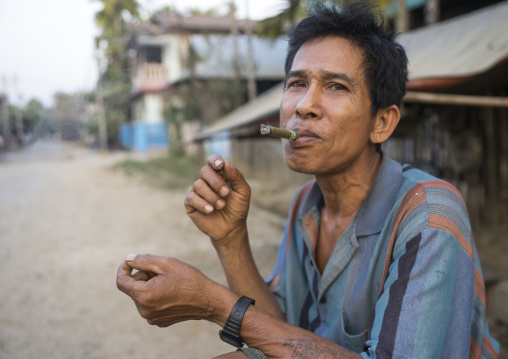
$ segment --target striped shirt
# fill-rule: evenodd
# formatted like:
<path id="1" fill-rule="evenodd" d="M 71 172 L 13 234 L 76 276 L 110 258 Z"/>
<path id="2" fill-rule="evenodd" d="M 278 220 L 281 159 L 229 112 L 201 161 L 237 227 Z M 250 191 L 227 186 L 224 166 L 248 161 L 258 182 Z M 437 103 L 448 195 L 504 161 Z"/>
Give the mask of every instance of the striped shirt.
<path id="1" fill-rule="evenodd" d="M 323 274 L 317 269 L 314 253 L 319 231 L 320 211 L 323 206 L 323 195 L 316 182 L 312 181 L 303 186 L 293 200 L 282 243 L 279 250 L 276 267 L 267 282 L 278 276 L 274 293 L 289 323 L 312 331 L 368 358 L 497 358 L 500 345 L 490 337 L 486 318 L 484 282 L 478 257 L 473 241 L 467 212 L 462 197 L 454 187 L 408 165 L 403 166 L 384 155 L 379 172 L 371 190 L 348 229 L 337 241 Z"/>

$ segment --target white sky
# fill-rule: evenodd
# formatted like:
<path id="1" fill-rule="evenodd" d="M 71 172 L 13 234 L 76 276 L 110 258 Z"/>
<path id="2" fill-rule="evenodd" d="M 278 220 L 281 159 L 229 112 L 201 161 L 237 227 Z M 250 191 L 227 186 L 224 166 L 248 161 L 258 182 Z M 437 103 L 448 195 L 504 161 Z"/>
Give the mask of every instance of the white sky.
<path id="1" fill-rule="evenodd" d="M 94 14 L 101 7 L 97 1 L 89 0 L 0 0 L 0 92 L 6 92 L 11 103 L 24 104 L 31 98 L 36 98 L 49 107 L 53 102 L 53 94 L 58 91 L 71 92 L 92 89 L 97 79 L 97 71 L 94 56 L 94 38 L 98 33 L 94 21 Z M 224 10 L 225 0 L 137 0 L 147 11 L 154 11 L 166 5 L 170 5 L 182 11 L 189 8 L 199 8 L 204 10 L 217 7 Z M 261 19 L 274 14 L 285 4 L 286 0 L 235 0 L 239 17 L 246 17 L 246 4 L 249 4 L 249 16 L 254 19 Z"/>

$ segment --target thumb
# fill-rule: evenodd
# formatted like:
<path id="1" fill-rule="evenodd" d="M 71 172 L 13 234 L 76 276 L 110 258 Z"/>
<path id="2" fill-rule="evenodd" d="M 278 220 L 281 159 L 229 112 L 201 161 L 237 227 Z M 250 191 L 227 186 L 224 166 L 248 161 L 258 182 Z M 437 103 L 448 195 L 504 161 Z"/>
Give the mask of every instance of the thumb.
<path id="1" fill-rule="evenodd" d="M 125 260 L 130 267 L 134 269 L 140 270 L 144 272 L 150 272 L 159 275 L 164 273 L 164 269 L 163 263 L 164 259 L 163 257 L 147 254 L 142 254 L 138 255 L 134 254 L 129 254 L 131 255 L 126 256 Z"/>
<path id="2" fill-rule="evenodd" d="M 233 190 L 245 196 L 250 196 L 250 186 L 249 186 L 241 172 L 237 169 L 229 162 L 225 162 L 224 167 L 224 176 L 229 182 Z"/>

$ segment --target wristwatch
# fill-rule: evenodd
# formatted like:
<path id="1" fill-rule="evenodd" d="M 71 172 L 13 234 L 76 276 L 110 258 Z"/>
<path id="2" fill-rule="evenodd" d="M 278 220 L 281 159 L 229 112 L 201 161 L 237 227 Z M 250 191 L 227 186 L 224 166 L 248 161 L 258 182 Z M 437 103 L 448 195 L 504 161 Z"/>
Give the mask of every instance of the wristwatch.
<path id="1" fill-rule="evenodd" d="M 244 315 L 249 305 L 254 305 L 256 301 L 246 296 L 242 296 L 235 304 L 227 320 L 223 329 L 219 331 L 219 335 L 221 339 L 225 342 L 238 348 L 242 348 L 244 344 L 242 339 L 239 334 L 241 323 Z"/>

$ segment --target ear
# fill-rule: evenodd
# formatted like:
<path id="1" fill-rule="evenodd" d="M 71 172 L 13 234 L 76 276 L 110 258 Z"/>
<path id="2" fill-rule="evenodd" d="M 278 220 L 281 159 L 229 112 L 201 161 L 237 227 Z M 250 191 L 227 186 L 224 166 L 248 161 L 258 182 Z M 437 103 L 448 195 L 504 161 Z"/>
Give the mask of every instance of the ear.
<path id="1" fill-rule="evenodd" d="M 375 123 L 370 135 L 371 142 L 376 144 L 385 142 L 392 134 L 396 127 L 400 119 L 400 109 L 395 105 L 393 105 L 384 109 L 379 109 L 375 119 Z"/>

